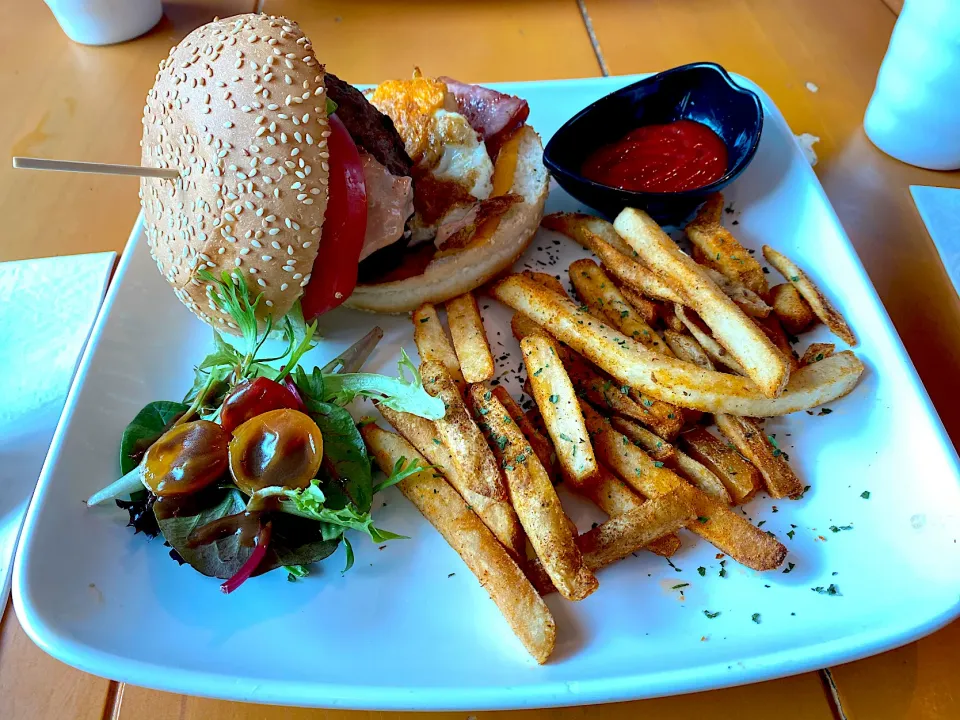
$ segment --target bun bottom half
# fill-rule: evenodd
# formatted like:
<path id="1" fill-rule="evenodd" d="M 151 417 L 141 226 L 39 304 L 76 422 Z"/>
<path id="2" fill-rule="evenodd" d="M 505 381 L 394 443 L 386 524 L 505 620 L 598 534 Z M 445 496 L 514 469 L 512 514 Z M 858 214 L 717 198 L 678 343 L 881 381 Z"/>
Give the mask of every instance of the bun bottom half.
<path id="1" fill-rule="evenodd" d="M 549 175 L 542 161 L 543 148 L 540 137 L 526 126 L 520 142 L 516 168 L 510 192 L 520 195 L 524 201 L 513 206 L 503 215 L 495 232 L 489 239 L 455 254 L 433 259 L 422 274 L 398 281 L 358 285 L 344 304 L 350 308 L 378 313 L 395 314 L 410 312 L 425 302 L 439 303 L 477 288 L 512 266 L 528 246 L 539 226 L 549 190 Z"/>

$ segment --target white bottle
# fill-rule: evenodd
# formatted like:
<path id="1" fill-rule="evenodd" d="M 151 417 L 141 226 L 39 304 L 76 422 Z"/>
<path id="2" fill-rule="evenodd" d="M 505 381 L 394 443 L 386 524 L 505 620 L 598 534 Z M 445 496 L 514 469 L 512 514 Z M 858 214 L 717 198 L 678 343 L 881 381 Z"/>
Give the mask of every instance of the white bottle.
<path id="1" fill-rule="evenodd" d="M 907 0 L 894 30 L 877 79 L 875 91 L 866 111 L 864 129 L 870 140 L 882 151 L 906 163 L 933 170 L 960 170 L 960 0 Z"/>

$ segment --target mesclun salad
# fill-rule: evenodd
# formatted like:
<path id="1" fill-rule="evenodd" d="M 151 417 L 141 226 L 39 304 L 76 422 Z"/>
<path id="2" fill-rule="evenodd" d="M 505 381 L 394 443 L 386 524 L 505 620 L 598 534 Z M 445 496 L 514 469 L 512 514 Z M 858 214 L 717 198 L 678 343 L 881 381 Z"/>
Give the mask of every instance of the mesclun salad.
<path id="1" fill-rule="evenodd" d="M 197 366 L 194 384 L 183 402 L 153 401 L 141 410 L 125 429 L 120 442 L 120 479 L 88 498 L 90 507 L 112 500 L 131 515 L 129 525 L 150 537 L 162 535 L 174 558 L 208 576 L 224 579 L 221 589 L 229 594 L 250 577 L 283 567 L 292 579 L 307 575 L 307 566 L 331 555 L 342 541 L 346 551 L 346 572 L 354 563 L 354 552 L 345 530 L 363 531 L 376 543 L 403 537 L 377 527 L 370 513 L 374 494 L 425 468 L 421 463 L 398 462 L 386 479 L 374 485 L 370 458 L 360 433 L 346 406 L 357 397 L 370 398 L 389 408 L 434 420 L 444 416 L 444 402 L 426 393 L 413 363 L 402 353 L 398 378 L 357 372 L 383 335 L 378 327 L 325 367 L 306 370 L 299 361 L 315 344 L 316 322 L 307 325 L 297 305 L 283 319 L 283 328 L 274 328 L 271 318 L 258 322 L 257 311 L 262 295 L 252 300 L 244 278 L 224 272 L 221 279 L 204 272 L 201 277 L 214 288 L 210 295 L 219 310 L 229 315 L 240 331 L 239 349 L 228 343 L 214 330 L 215 349 Z M 263 348 L 270 333 L 280 333 L 287 344 L 283 354 L 264 358 Z"/>

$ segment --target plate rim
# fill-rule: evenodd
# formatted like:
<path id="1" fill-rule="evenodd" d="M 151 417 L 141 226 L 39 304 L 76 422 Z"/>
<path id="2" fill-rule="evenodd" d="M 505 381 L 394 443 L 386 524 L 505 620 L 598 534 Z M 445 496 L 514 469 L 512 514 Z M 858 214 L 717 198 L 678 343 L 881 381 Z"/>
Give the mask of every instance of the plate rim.
<path id="1" fill-rule="evenodd" d="M 960 598 L 897 623 L 798 648 L 771 652 L 751 658 L 749 664 L 721 662 L 681 669 L 578 681 L 543 680 L 535 685 L 462 689 L 376 685 L 347 685 L 292 681 L 241 679 L 225 674 L 185 670 L 128 658 L 91 647 L 60 633 L 31 607 L 26 573 L 36 516 L 62 450 L 62 442 L 76 412 L 79 393 L 91 368 L 94 351 L 99 347 L 105 326 L 143 230 L 142 212 L 135 222 L 97 316 L 69 392 L 35 491 L 26 515 L 14 564 L 12 598 L 21 625 L 31 640 L 51 656 L 85 672 L 157 690 L 236 701 L 314 707 L 394 711 L 417 710 L 499 710 L 555 707 L 635 700 L 723 688 L 784 677 L 860 659 L 904 645 L 934 632 L 960 616 Z M 960 459 L 926 390 L 855 249 L 812 167 L 805 163 L 807 175 L 843 238 L 881 321 L 894 341 L 894 351 L 906 368 L 908 378 L 931 419 L 939 442 L 960 478 Z M 654 74 L 646 74 L 537 81 L 490 83 L 492 87 L 511 88 L 589 84 L 614 87 Z M 735 78 L 757 92 L 770 117 L 785 131 L 794 135 L 776 104 L 762 88 L 744 76 L 733 73 Z"/>

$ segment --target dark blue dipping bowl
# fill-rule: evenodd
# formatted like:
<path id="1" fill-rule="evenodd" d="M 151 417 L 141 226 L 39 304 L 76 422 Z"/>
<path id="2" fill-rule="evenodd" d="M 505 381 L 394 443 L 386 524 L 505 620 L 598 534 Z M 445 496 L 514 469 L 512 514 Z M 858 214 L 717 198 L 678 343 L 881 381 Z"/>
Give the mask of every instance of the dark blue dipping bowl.
<path id="1" fill-rule="evenodd" d="M 739 176 L 753 158 L 762 133 L 763 111 L 759 98 L 755 93 L 736 84 L 721 65 L 706 62 L 690 64 L 664 71 L 612 93 L 585 108 L 563 125 L 547 144 L 544 153 L 544 163 L 562 188 L 575 198 L 611 219 L 625 207 L 643 208 L 660 224 L 676 224 L 687 218 L 708 195 L 722 189 Z M 618 141 L 633 129 L 646 125 L 670 123 L 681 119 L 692 120 L 708 126 L 724 140 L 728 153 L 728 170 L 720 179 L 702 188 L 677 192 L 645 192 L 625 190 L 591 181 L 581 175 L 582 164 L 596 148 Z"/>

